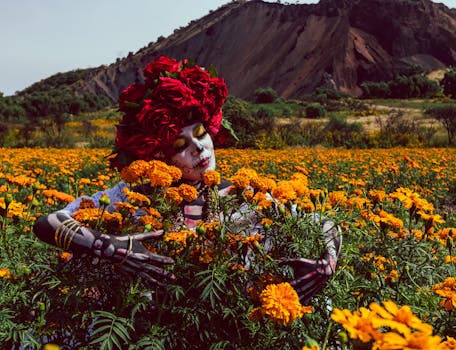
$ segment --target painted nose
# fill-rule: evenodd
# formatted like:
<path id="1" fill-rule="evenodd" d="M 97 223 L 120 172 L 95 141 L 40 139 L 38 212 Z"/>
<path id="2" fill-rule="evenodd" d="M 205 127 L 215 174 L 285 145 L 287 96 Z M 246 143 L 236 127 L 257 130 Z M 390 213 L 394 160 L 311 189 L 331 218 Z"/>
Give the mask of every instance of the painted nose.
<path id="1" fill-rule="evenodd" d="M 194 152 L 192 152 L 196 155 L 197 155 L 203 152 L 204 148 L 203 149 L 203 145 L 198 142 L 195 142 L 194 144 L 195 148 L 194 146 Z"/>

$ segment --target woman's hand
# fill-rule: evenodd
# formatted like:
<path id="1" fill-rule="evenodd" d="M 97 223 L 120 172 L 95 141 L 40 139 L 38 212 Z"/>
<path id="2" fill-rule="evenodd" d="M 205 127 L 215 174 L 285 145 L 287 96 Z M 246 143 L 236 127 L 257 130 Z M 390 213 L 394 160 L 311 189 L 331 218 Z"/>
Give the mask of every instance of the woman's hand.
<path id="1" fill-rule="evenodd" d="M 120 269 L 126 272 L 136 274 L 155 284 L 161 285 L 165 284 L 161 281 L 174 280 L 175 276 L 170 272 L 163 269 L 164 265 L 174 264 L 174 260 L 169 257 L 158 255 L 151 252 L 143 245 L 143 241 L 160 237 L 164 231 L 153 231 L 155 232 L 138 233 L 121 236 L 111 236 L 101 235 L 98 241 L 94 241 L 94 252 L 99 252 L 101 256 L 109 259 L 118 265 Z M 110 244 L 107 247 L 102 241 L 109 237 Z M 99 250 L 100 244 L 104 247 L 103 252 Z"/>
<path id="2" fill-rule="evenodd" d="M 56 212 L 40 218 L 35 224 L 33 229 L 36 235 L 43 241 L 79 255 L 88 255 L 107 260 L 117 265 L 123 270 L 143 277 L 147 280 L 159 285 L 163 285 L 167 281 L 175 279 L 173 274 L 163 269 L 164 265 L 170 264 L 174 264 L 174 260 L 168 257 L 155 254 L 151 252 L 143 245 L 143 241 L 160 237 L 163 233 L 163 231 L 150 232 L 119 236 L 103 234 L 99 232 L 84 226 L 67 214 L 63 212 Z"/>
<path id="3" fill-rule="evenodd" d="M 339 227 L 330 221 L 326 221 L 323 225 L 323 235 L 324 235 L 326 251 L 322 257 L 318 259 L 297 258 L 284 260 L 280 265 L 286 265 L 292 267 L 294 274 L 294 278 L 289 282 L 297 292 L 302 303 L 306 303 L 317 293 L 321 290 L 335 271 L 342 244 L 342 235 Z"/>

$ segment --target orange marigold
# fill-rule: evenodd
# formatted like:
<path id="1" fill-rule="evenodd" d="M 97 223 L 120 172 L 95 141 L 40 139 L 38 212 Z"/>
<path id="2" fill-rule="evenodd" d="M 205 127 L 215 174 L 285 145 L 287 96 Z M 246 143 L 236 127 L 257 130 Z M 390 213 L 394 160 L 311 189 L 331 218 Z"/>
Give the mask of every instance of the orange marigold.
<path id="1" fill-rule="evenodd" d="M 181 184 L 179 187 L 179 193 L 182 197 L 184 201 L 188 202 L 192 202 L 193 201 L 197 198 L 198 194 L 198 193 L 197 189 L 193 186 L 186 184 Z"/>
<path id="2" fill-rule="evenodd" d="M 7 268 L 0 268 L 0 278 L 6 279 L 10 279 L 11 277 L 11 273 L 9 269 Z"/>
<path id="3" fill-rule="evenodd" d="M 297 195 L 292 185 L 289 181 L 280 181 L 277 186 L 272 192 L 273 197 L 275 198 L 282 203 L 285 203 L 291 200 L 292 200 L 296 199 Z"/>
<path id="4" fill-rule="evenodd" d="M 236 173 L 235 175 L 230 178 L 230 180 L 236 188 L 243 189 L 250 186 L 251 184 L 251 180 L 255 180 L 258 176 L 257 172 L 255 170 L 247 168 L 240 168 Z"/>
<path id="5" fill-rule="evenodd" d="M 374 326 L 372 322 L 372 318 L 373 314 L 369 309 L 362 307 L 359 310 L 352 312 L 346 309 L 341 309 L 335 308 L 331 315 L 331 319 L 340 324 L 347 330 L 349 334 L 351 339 L 358 339 L 365 343 L 374 340 L 380 339 L 382 335 Z"/>
<path id="6" fill-rule="evenodd" d="M 400 307 L 391 301 L 384 301 L 382 306 L 376 303 L 371 303 L 370 308 L 375 314 L 376 317 L 372 318 L 373 325 L 378 329 L 386 326 L 392 330 L 395 330 L 403 334 L 411 333 L 411 329 L 417 330 L 422 333 L 427 335 L 431 335 L 433 330 L 432 326 L 423 322 L 417 317 L 413 313 L 410 307 L 406 305 Z"/>
<path id="7" fill-rule="evenodd" d="M 75 200 L 75 198 L 74 197 L 70 195 L 53 189 L 48 189 L 50 190 L 43 190 L 42 194 L 46 197 L 51 198 L 51 197 L 58 200 L 62 202 L 69 203 Z"/>
<path id="8" fill-rule="evenodd" d="M 175 187 L 169 187 L 166 191 L 165 197 L 175 205 L 180 205 L 183 200 L 183 199 L 180 193 L 179 188 Z"/>
<path id="9" fill-rule="evenodd" d="M 279 324 L 286 325 L 293 323 L 297 318 L 301 318 L 304 314 L 312 312 L 312 306 L 304 306 L 300 303 L 299 298 L 297 293 L 289 283 L 284 282 L 277 284 L 270 284 L 261 292 L 260 297 L 261 306 L 255 310 L 254 308 L 251 312 L 251 317 L 254 317 L 256 313 L 266 317 L 272 321 Z"/>
<path id="10" fill-rule="evenodd" d="M 207 170 L 203 175 L 203 181 L 207 186 L 212 187 L 216 185 L 219 185 L 221 180 L 220 175 L 220 173 L 214 170 Z"/>
<path id="11" fill-rule="evenodd" d="M 257 189 L 261 192 L 263 192 L 272 191 L 276 186 L 276 182 L 272 179 L 262 176 L 259 176 L 251 178 L 250 184 L 253 188 Z"/>
<path id="12" fill-rule="evenodd" d="M 441 346 L 441 350 L 452 350 L 456 349 L 456 339 L 452 337 L 448 336 L 447 335 L 447 339 L 443 342 L 442 342 Z"/>
<path id="13" fill-rule="evenodd" d="M 453 277 L 447 277 L 444 282 L 434 285 L 433 288 L 434 293 L 446 299 L 441 301 L 439 305 L 443 307 L 448 311 L 453 311 L 456 307 L 456 279 Z"/>
<path id="14" fill-rule="evenodd" d="M 69 252 L 62 252 L 60 255 L 60 259 L 65 262 L 68 262 L 73 256 L 73 254 Z"/>
<path id="15" fill-rule="evenodd" d="M 187 239 L 192 238 L 197 238 L 197 234 L 194 231 L 190 230 L 180 230 L 182 231 L 175 232 L 171 232 L 167 233 L 164 237 L 164 241 L 169 242 L 174 242 L 179 243 L 183 246 L 186 246 L 187 242 Z"/>
<path id="16" fill-rule="evenodd" d="M 127 188 L 124 188 L 123 191 L 127 196 L 129 200 L 135 204 L 142 204 L 144 203 L 149 205 L 150 203 L 150 199 L 146 196 L 142 194 L 137 192 L 131 191 Z"/>
<path id="17" fill-rule="evenodd" d="M 147 176 L 150 182 L 149 181 L 150 186 L 155 187 L 169 187 L 173 182 L 173 180 L 172 175 L 167 172 L 160 171 L 155 169 L 149 169 L 147 173 Z"/>
<path id="18" fill-rule="evenodd" d="M 128 166 L 123 168 L 120 173 L 121 178 L 125 181 L 129 183 L 132 183 L 137 182 L 143 177 L 144 177 L 149 166 L 147 162 L 143 160 L 137 160 L 133 162 Z"/>
<path id="19" fill-rule="evenodd" d="M 150 230 L 159 229 L 160 229 L 164 226 L 163 225 L 156 217 L 149 215 L 144 215 L 146 216 L 141 216 L 139 220 L 145 227 L 145 225 L 149 225 L 151 226 Z"/>
<path id="20" fill-rule="evenodd" d="M 331 191 L 333 192 L 329 192 L 327 198 L 332 207 L 336 206 L 345 206 L 347 203 L 347 196 L 346 192 L 342 191 Z"/>

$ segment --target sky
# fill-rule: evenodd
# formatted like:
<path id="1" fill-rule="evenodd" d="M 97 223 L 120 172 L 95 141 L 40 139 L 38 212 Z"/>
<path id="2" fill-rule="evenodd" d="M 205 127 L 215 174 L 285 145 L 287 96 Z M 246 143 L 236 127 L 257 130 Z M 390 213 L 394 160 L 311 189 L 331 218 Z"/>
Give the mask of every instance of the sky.
<path id="1" fill-rule="evenodd" d="M 40 80 L 60 72 L 94 67 L 115 62 L 117 58 L 123 58 L 130 52 L 135 52 L 153 42 L 160 36 L 168 37 L 175 29 L 187 25 L 190 21 L 199 19 L 230 0 L 0 0 L 0 43 L 1 47 L 0 58 L 0 92 L 7 96 L 23 89 Z M 437 0 L 452 8 L 456 8 L 456 0 Z M 319 0 L 289 0 L 290 3 L 317 3 Z"/>

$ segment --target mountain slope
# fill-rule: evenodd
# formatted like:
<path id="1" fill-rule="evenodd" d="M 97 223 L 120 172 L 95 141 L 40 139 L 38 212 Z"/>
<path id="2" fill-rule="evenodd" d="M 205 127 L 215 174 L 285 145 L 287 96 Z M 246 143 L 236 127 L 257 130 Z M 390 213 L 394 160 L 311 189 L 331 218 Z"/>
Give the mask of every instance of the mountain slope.
<path id="1" fill-rule="evenodd" d="M 163 54 L 179 59 L 192 57 L 200 66 L 214 65 L 221 76 L 225 78 L 231 95 L 243 98 L 251 98 L 258 87 L 273 87 L 283 98 L 299 98 L 322 84 L 330 85 L 341 91 L 354 95 L 361 94 L 360 84 L 366 80 L 389 80 L 404 64 L 419 64 L 428 69 L 436 69 L 456 64 L 456 11 L 427 0 L 322 0 L 316 5 L 288 5 L 258 1 L 233 1 L 180 29 L 170 36 L 148 46 L 129 56 L 112 64 L 95 69 L 84 79 L 77 82 L 74 86 L 78 92 L 105 95 L 115 102 L 120 91 L 128 85 L 142 80 L 142 68 L 150 61 Z"/>

